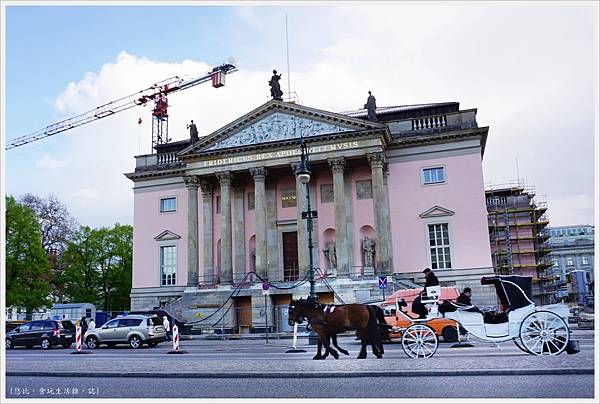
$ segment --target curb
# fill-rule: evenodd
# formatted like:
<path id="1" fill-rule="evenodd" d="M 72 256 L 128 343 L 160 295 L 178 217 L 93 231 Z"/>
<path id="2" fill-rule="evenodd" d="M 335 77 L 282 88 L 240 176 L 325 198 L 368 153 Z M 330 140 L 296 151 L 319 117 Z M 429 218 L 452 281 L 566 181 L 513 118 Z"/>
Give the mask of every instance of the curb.
<path id="1" fill-rule="evenodd" d="M 199 378 L 203 379 L 210 378 L 220 379 L 239 378 L 326 378 L 377 377 L 408 377 L 431 376 L 479 376 L 534 375 L 594 375 L 594 369 L 564 369 L 559 368 L 553 369 L 505 369 L 459 370 L 395 371 L 367 371 L 343 373 L 337 372 L 307 372 L 303 371 L 278 373 L 274 372 L 232 372 L 216 374 L 212 373 L 188 372 L 166 373 L 126 372 L 103 372 L 91 373 L 69 372 L 21 371 L 6 371 L 6 376 L 33 377 L 63 377 L 138 378 Z"/>

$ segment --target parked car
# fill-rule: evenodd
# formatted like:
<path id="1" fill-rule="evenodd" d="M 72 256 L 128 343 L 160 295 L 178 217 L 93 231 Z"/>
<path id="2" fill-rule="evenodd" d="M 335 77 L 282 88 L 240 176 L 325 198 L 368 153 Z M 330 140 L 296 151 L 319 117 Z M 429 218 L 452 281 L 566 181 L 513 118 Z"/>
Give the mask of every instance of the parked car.
<path id="1" fill-rule="evenodd" d="M 84 340 L 89 349 L 95 349 L 102 344 L 112 347 L 118 344 L 129 344 L 131 348 L 138 349 L 144 344 L 153 347 L 159 343 L 167 339 L 165 330 L 160 319 L 156 316 L 150 317 L 142 315 L 127 315 L 114 318 L 98 328 L 88 330 L 84 336 Z"/>
<path id="2" fill-rule="evenodd" d="M 17 346 L 23 346 L 30 348 L 36 345 L 40 345 L 44 349 L 48 349 L 54 346 L 60 345 L 64 348 L 69 348 L 75 340 L 75 327 L 70 321 L 48 320 L 37 320 L 25 323 L 18 326 L 6 334 L 6 348 L 11 349 Z"/>

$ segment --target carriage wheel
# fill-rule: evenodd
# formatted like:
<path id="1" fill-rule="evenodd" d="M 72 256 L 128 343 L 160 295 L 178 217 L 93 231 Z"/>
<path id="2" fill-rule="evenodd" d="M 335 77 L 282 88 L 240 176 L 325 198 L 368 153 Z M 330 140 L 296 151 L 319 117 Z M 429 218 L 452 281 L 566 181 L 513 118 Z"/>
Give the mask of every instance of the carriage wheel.
<path id="1" fill-rule="evenodd" d="M 564 320 L 555 313 L 548 311 L 537 311 L 528 315 L 522 322 L 520 328 L 520 339 L 521 343 L 529 353 L 536 355 L 558 355 L 566 349 L 570 336 L 568 326 Z"/>
<path id="2" fill-rule="evenodd" d="M 401 341 L 403 350 L 409 357 L 416 358 L 428 358 L 434 355 L 438 346 L 438 340 L 433 329 L 431 327 L 421 324 L 414 324 L 405 330 L 402 336 L 402 340 Z"/>

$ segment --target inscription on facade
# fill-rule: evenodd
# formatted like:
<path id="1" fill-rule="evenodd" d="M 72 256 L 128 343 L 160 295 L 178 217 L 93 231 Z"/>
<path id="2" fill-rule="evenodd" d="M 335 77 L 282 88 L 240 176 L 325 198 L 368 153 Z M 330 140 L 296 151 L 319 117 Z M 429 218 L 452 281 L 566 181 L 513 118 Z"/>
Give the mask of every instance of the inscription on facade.
<path id="1" fill-rule="evenodd" d="M 250 162 L 296 156 L 300 156 L 300 149 L 289 149 L 287 150 L 274 151 L 272 152 L 259 153 L 252 155 L 238 156 L 202 161 L 201 163 L 201 167 L 213 167 L 217 166 Z M 357 141 L 349 141 L 334 144 L 313 146 L 308 148 L 310 154 L 320 153 L 351 149 L 361 147 L 363 142 Z"/>
<path id="2" fill-rule="evenodd" d="M 281 191 L 281 195 L 282 207 L 285 208 L 291 207 L 295 207 L 297 206 L 296 197 L 296 192 L 295 188 L 293 189 L 284 189 Z"/>

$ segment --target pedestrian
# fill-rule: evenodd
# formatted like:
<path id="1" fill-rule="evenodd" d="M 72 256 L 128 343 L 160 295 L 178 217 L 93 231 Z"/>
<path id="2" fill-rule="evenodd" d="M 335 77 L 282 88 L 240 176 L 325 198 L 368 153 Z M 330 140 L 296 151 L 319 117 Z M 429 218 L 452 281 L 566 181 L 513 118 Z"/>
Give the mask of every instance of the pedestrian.
<path id="1" fill-rule="evenodd" d="M 91 330 L 95 329 L 96 327 L 96 326 L 95 322 L 93 318 L 91 318 L 89 323 L 88 325 L 88 329 Z"/>
<path id="2" fill-rule="evenodd" d="M 168 316 L 163 316 L 163 325 L 165 329 L 166 335 L 168 340 L 170 341 L 172 340 L 171 336 L 170 323 L 167 317 Z"/>
<path id="3" fill-rule="evenodd" d="M 80 321 L 81 333 L 82 336 L 85 335 L 85 334 L 88 329 L 88 325 L 86 321 L 86 317 L 84 316 L 83 316 Z"/>
<path id="4" fill-rule="evenodd" d="M 457 299 L 457 303 L 465 305 L 470 306 L 472 305 L 471 300 L 472 292 L 471 288 L 467 287 L 462 291 Z"/>

